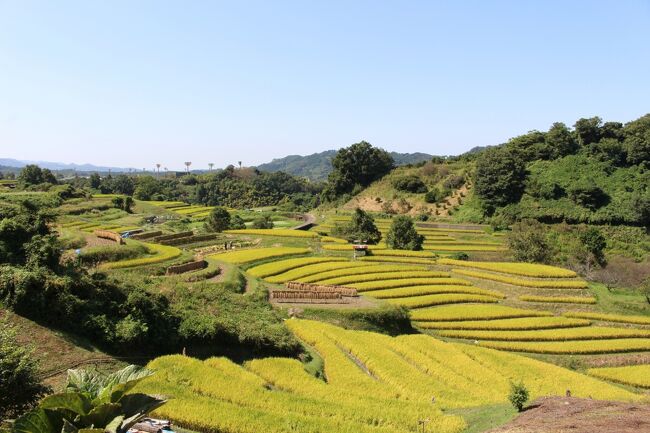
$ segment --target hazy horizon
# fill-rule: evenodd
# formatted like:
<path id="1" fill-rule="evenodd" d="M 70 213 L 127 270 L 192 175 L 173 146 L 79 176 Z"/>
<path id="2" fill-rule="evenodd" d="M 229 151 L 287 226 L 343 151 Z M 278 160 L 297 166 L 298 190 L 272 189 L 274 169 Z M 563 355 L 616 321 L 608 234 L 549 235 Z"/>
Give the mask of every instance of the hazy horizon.
<path id="1" fill-rule="evenodd" d="M 650 40 L 650 1 L 592 1 L 523 3 L 514 1 L 416 2 L 404 4 L 365 1 L 306 4 L 299 2 L 193 3 L 149 2 L 0 2 L 0 158 L 153 169 L 155 162 L 181 171 L 186 160 L 198 169 L 212 162 L 219 168 L 241 160 L 248 167 L 293 154 L 308 155 L 365 140 L 386 150 L 405 153 L 459 154 L 476 146 L 496 145 L 531 129 L 546 130 L 556 120 L 571 126 L 580 117 L 600 116 L 605 120 L 628 122 L 649 112 Z"/>

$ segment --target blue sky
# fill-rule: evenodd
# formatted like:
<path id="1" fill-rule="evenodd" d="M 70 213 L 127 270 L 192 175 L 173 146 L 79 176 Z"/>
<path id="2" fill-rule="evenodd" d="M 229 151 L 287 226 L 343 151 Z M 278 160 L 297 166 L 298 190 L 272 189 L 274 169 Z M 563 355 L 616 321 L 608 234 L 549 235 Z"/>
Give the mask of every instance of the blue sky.
<path id="1" fill-rule="evenodd" d="M 607 120 L 629 121 L 650 111 L 650 1 L 260 1 L 63 1 L 0 0 L 0 157 L 150 168 L 156 163 L 180 170 L 183 161 L 192 161 L 195 169 L 212 162 L 221 167 L 239 160 L 250 166 L 290 154 L 305 154 L 342 147 L 363 139 L 391 151 L 457 154 L 478 145 L 497 144 L 532 129 L 547 129 L 554 120 L 571 124 L 580 117 L 598 115 Z"/>

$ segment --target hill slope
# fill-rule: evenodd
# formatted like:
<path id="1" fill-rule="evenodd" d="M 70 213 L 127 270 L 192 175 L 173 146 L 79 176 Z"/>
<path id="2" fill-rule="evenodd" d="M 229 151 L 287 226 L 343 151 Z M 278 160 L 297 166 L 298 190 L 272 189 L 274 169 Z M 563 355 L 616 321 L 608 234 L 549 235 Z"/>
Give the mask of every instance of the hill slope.
<path id="1" fill-rule="evenodd" d="M 335 149 L 304 156 L 298 155 L 290 155 L 283 158 L 274 159 L 270 162 L 257 166 L 258 170 L 271 172 L 282 171 L 297 176 L 308 178 L 315 181 L 320 181 L 325 180 L 332 169 L 331 165 L 331 161 L 337 152 Z M 416 163 L 430 160 L 433 156 L 425 153 L 404 153 L 390 152 L 397 166 Z"/>

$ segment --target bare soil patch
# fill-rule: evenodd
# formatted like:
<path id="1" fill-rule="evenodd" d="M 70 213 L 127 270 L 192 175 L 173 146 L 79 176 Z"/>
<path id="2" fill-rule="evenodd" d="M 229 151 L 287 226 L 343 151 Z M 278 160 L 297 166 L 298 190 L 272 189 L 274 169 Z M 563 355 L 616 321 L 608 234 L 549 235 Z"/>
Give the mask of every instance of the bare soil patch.
<path id="1" fill-rule="evenodd" d="M 563 433 L 567 432 L 576 433 L 637 433 L 650 431 L 650 404 L 628 403 L 575 398 L 545 397 L 536 400 L 522 413 L 516 418 L 505 426 L 491 430 L 486 433 Z"/>

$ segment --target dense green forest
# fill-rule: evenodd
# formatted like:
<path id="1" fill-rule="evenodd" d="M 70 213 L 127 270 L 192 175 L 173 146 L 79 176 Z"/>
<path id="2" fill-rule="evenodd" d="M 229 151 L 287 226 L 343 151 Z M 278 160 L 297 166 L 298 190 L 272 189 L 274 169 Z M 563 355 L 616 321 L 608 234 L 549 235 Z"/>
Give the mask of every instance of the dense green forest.
<path id="1" fill-rule="evenodd" d="M 470 155 L 475 161 L 476 196 L 480 200 L 475 204 L 480 215 L 502 219 L 507 223 L 526 218 L 533 218 L 543 222 L 555 223 L 559 222 L 648 226 L 650 221 L 650 114 L 625 124 L 618 122 L 604 122 L 599 118 L 579 119 L 572 130 L 562 123 L 554 123 L 547 132 L 533 131 L 510 139 L 507 143 Z"/>

